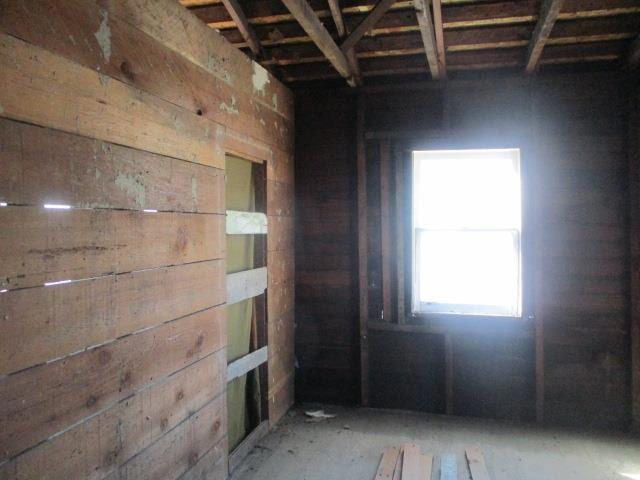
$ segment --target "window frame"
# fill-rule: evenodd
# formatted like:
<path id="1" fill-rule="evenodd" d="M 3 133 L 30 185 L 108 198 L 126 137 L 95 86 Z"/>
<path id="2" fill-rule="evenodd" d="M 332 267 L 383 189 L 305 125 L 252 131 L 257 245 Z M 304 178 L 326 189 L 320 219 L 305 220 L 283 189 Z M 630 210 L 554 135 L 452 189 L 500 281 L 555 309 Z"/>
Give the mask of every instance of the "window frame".
<path id="1" fill-rule="evenodd" d="M 438 331 L 451 332 L 480 326 L 510 330 L 526 327 L 527 331 L 532 328 L 535 317 L 535 282 L 539 272 L 533 270 L 534 244 L 540 241 L 530 234 L 531 226 L 536 216 L 533 200 L 533 181 L 536 174 L 531 161 L 534 156 L 534 151 L 529 132 L 503 131 L 473 131 L 459 130 L 446 132 L 405 142 L 402 149 L 405 167 L 405 203 L 408 207 L 404 222 L 404 237 L 405 251 L 411 253 L 404 258 L 405 281 L 404 292 L 404 301 L 409 323 L 434 328 Z M 413 180 L 414 176 L 412 156 L 413 151 L 426 150 L 482 150 L 485 149 L 520 149 L 521 212 L 521 228 L 520 233 L 521 259 L 521 307 L 520 316 L 491 315 L 460 313 L 423 312 L 413 311 L 413 267 L 414 257 L 413 218 Z M 500 137 L 499 141 L 494 139 Z"/>

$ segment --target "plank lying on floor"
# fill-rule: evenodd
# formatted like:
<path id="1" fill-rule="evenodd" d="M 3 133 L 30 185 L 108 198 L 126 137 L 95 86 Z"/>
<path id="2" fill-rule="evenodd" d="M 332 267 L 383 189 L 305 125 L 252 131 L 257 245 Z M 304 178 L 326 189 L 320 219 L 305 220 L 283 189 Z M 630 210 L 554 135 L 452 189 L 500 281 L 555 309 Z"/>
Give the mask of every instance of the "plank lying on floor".
<path id="1" fill-rule="evenodd" d="M 483 455 L 480 449 L 476 447 L 471 448 L 467 448 L 465 452 L 467 460 L 471 474 L 473 480 L 490 480 L 486 467 Z"/>
<path id="2" fill-rule="evenodd" d="M 427 454 L 421 454 L 420 459 L 421 480 L 431 480 L 433 460 L 433 455 Z"/>
<path id="3" fill-rule="evenodd" d="M 455 455 L 451 454 L 444 454 L 441 458 L 440 480 L 458 480 L 457 471 L 457 466 L 456 459 Z"/>
<path id="4" fill-rule="evenodd" d="M 421 457 L 420 450 L 416 445 L 410 444 L 405 444 L 403 449 L 404 451 L 401 480 L 422 480 L 420 475 Z"/>
<path id="5" fill-rule="evenodd" d="M 388 479 L 392 479 L 394 474 L 399 456 L 399 449 L 396 447 L 390 447 L 385 449 L 382 455 L 381 459 L 375 479 L 377 480 Z"/>
<path id="6" fill-rule="evenodd" d="M 393 478 L 393 480 L 401 480 L 401 475 L 403 463 L 404 449 L 401 447 L 399 451 L 399 455 L 398 455 L 395 467 Z"/>

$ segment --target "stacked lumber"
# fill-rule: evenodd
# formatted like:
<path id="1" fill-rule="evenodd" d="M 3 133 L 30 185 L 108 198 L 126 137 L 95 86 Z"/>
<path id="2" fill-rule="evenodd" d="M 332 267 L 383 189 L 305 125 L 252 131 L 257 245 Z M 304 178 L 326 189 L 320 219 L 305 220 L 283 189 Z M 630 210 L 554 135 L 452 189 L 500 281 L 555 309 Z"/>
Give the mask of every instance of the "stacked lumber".
<path id="1" fill-rule="evenodd" d="M 423 454 L 417 445 L 407 443 L 400 447 L 393 446 L 386 448 L 383 452 L 374 480 L 430 480 L 437 478 L 441 480 L 454 480 L 458 479 L 456 456 L 452 454 L 442 455 L 440 461 L 439 478 L 431 473 L 437 471 L 433 468 L 435 456 L 431 454 Z M 466 448 L 465 454 L 472 480 L 490 480 L 485 464 L 483 454 L 479 448 Z"/>

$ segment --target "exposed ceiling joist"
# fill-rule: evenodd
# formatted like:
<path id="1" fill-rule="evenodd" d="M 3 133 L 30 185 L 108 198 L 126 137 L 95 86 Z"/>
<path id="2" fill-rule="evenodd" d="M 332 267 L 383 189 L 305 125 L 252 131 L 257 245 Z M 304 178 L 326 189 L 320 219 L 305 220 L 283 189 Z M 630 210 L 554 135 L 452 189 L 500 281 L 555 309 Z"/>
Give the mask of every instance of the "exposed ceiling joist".
<path id="1" fill-rule="evenodd" d="M 445 47 L 441 0 L 432 0 L 433 13 L 434 29 L 439 69 L 441 73 L 441 78 L 446 78 L 446 64 Z"/>
<path id="2" fill-rule="evenodd" d="M 530 42 L 525 70 L 526 74 L 531 74 L 537 69 L 543 49 L 560 14 L 564 0 L 544 0 L 541 8 L 541 12 Z"/>
<path id="3" fill-rule="evenodd" d="M 438 59 L 435 35 L 434 26 L 431 14 L 428 0 L 414 0 L 414 5 L 416 10 L 416 14 L 423 43 L 427 59 L 428 66 L 433 79 L 440 79 L 442 74 L 439 64 Z"/>
<path id="4" fill-rule="evenodd" d="M 221 0 L 229 14 L 236 24 L 239 30 L 255 57 L 260 57 L 261 53 L 261 47 L 257 36 L 254 30 L 249 23 L 247 18 L 237 0 Z"/>
<path id="5" fill-rule="evenodd" d="M 348 60 L 343 52 L 337 45 L 326 29 L 322 24 L 306 0 L 282 0 L 284 4 L 287 8 L 300 24 L 304 30 L 314 42 L 341 76 L 345 78 L 350 86 L 355 86 L 356 84 L 353 73 Z"/>
<path id="6" fill-rule="evenodd" d="M 395 2 L 397 0 L 379 0 L 375 7 L 373 9 L 351 33 L 341 45 L 341 50 L 346 51 L 351 50 L 364 35 L 373 28 L 378 21 L 389 9 Z"/>

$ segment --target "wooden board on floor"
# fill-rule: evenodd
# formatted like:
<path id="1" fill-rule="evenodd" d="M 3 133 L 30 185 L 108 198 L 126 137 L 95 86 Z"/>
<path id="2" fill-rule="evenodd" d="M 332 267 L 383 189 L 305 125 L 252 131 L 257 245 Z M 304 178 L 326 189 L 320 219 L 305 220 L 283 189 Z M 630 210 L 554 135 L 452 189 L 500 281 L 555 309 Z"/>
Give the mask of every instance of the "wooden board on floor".
<path id="1" fill-rule="evenodd" d="M 397 463 L 399 455 L 399 449 L 396 447 L 390 447 L 386 448 L 382 454 L 380 462 L 375 478 L 375 480 L 392 480 L 394 473 Z"/>
<path id="2" fill-rule="evenodd" d="M 465 450 L 467 460 L 470 472 L 471 472 L 472 480 L 490 480 L 490 478 L 485 465 L 484 457 L 480 449 L 476 447 L 472 447 Z"/>
<path id="3" fill-rule="evenodd" d="M 416 445 L 410 444 L 405 444 L 403 448 L 403 463 L 401 480 L 422 480 L 421 471 L 421 454 L 419 449 Z"/>
<path id="4" fill-rule="evenodd" d="M 394 473 L 392 479 L 395 480 L 401 480 L 402 469 L 403 463 L 404 451 L 403 447 L 400 447 L 399 452 L 394 469 Z"/>
<path id="5" fill-rule="evenodd" d="M 433 455 L 427 454 L 422 454 L 420 457 L 421 476 L 421 480 L 431 480 L 432 472 L 433 459 Z"/>

